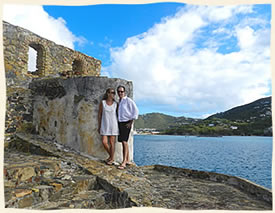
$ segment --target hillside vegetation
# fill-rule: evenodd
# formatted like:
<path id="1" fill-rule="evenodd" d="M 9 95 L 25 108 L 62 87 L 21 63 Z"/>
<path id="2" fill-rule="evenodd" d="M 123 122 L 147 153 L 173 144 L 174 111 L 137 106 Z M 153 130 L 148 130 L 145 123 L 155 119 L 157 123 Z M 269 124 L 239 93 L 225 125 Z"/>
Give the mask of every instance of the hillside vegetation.
<path id="1" fill-rule="evenodd" d="M 271 117 L 271 97 L 266 97 L 268 98 L 263 98 L 255 101 L 251 103 L 236 107 L 224 112 L 215 114 L 207 118 L 207 119 L 218 118 L 227 119 L 232 121 L 241 120 L 256 120 L 260 119 L 264 117 Z"/>
<path id="2" fill-rule="evenodd" d="M 238 106 L 224 112 L 215 114 L 205 119 L 197 119 L 182 117 L 175 117 L 157 113 L 153 113 L 141 115 L 135 124 L 136 129 L 149 128 L 153 128 L 161 131 L 161 134 L 180 135 L 214 136 L 233 135 L 249 135 L 272 136 L 272 128 L 271 105 L 271 97 L 266 97 L 245 105 Z"/>
<path id="3" fill-rule="evenodd" d="M 175 127 L 186 124 L 191 124 L 196 122 L 200 119 L 187 118 L 185 117 L 175 117 L 168 115 L 167 115 L 160 113 L 147 113 L 149 114 L 140 115 L 138 119 L 135 123 L 135 127 L 136 129 L 151 128 L 159 130 L 165 130 L 169 128 Z"/>

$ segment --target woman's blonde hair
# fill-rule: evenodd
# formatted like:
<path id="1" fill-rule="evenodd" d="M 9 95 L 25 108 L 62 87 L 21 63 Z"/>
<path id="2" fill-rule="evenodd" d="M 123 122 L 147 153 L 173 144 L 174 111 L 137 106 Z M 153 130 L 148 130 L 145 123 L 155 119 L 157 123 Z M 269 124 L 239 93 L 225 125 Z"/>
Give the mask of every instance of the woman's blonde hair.
<path id="1" fill-rule="evenodd" d="M 113 90 L 115 93 L 115 89 L 113 88 L 108 88 L 105 93 L 102 100 L 107 100 L 108 96 L 108 93 Z M 113 100 L 115 100 L 114 98 Z"/>

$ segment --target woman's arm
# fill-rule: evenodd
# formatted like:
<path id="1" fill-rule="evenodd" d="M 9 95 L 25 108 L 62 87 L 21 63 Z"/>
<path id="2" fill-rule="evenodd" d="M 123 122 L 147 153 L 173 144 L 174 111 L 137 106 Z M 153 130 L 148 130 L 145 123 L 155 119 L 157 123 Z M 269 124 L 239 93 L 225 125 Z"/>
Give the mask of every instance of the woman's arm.
<path id="1" fill-rule="evenodd" d="M 101 124 L 102 116 L 102 111 L 103 109 L 102 102 L 100 102 L 98 114 L 98 133 L 100 133 Z"/>
<path id="2" fill-rule="evenodd" d="M 118 115 L 119 103 L 116 102 L 116 111 L 117 121 L 118 119 Z"/>

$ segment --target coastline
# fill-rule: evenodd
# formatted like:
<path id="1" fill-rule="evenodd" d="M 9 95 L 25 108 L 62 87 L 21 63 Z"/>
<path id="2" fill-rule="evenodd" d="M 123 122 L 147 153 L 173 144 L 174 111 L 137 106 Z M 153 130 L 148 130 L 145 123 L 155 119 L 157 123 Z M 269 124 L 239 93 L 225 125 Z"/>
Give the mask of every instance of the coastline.
<path id="1" fill-rule="evenodd" d="M 235 136 L 244 137 L 242 136 L 247 137 L 272 137 L 274 136 L 264 135 L 216 135 L 218 136 L 214 135 L 188 135 L 172 134 L 158 134 L 142 133 L 135 133 L 132 135 L 152 135 L 167 136 L 184 136 L 189 137 L 187 136 L 203 137 L 225 137 L 232 136 L 237 137 Z"/>
<path id="2" fill-rule="evenodd" d="M 236 175 L 248 179 L 261 185 L 270 188 L 272 187 L 272 178 L 270 174 L 272 167 L 272 137 L 266 137 L 258 136 L 254 137 L 250 136 L 244 136 L 202 137 L 193 136 L 171 135 L 139 135 L 134 136 L 135 162 L 139 165 L 148 165 L 159 164 L 194 169 L 222 173 L 230 175 Z M 254 156 L 253 161 L 248 153 L 251 153 L 251 156 Z M 264 159 L 259 156 L 265 156 Z"/>
<path id="3" fill-rule="evenodd" d="M 17 140 L 9 143 L 5 150 L 5 184 L 6 208 L 35 209 L 46 210 L 57 209 L 111 209 L 135 207 L 153 207 L 170 209 L 193 210 L 208 210 L 213 209 L 222 210 L 272 210 L 272 191 L 243 178 L 219 173 L 195 170 L 162 165 L 142 166 L 131 165 L 124 170 L 120 170 L 114 165 L 108 166 L 101 160 L 85 156 L 78 152 L 66 148 L 36 135 L 26 134 L 17 134 Z M 26 170 L 17 163 L 23 160 L 29 170 L 34 170 L 31 174 L 24 172 L 24 179 L 13 175 L 11 171 L 16 170 L 22 172 Z M 16 181 L 20 181 L 20 186 L 13 186 Z M 36 167 L 40 172 L 34 172 Z M 7 177 L 11 178 L 7 182 Z"/>

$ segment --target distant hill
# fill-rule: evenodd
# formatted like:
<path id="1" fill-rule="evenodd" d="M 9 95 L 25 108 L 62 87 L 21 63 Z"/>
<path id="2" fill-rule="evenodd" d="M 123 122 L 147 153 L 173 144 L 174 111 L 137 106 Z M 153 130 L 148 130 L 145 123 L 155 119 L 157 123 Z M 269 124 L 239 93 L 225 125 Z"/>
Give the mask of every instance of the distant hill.
<path id="1" fill-rule="evenodd" d="M 176 117 L 159 113 L 147 113 L 149 114 L 139 115 L 139 117 L 135 123 L 135 127 L 136 129 L 151 128 L 162 130 L 172 127 L 178 126 L 180 125 L 193 123 L 199 120 L 197 119 L 182 117 Z"/>
<path id="2" fill-rule="evenodd" d="M 210 119 L 217 118 L 230 120 L 232 121 L 237 120 L 241 120 L 245 121 L 250 120 L 254 120 L 266 118 L 271 118 L 271 97 L 266 97 L 268 98 L 262 98 L 251 103 L 236 107 L 233 108 L 224 112 L 215 114 L 205 119 Z"/>
<path id="3" fill-rule="evenodd" d="M 161 134 L 180 135 L 199 135 L 201 136 L 206 135 L 211 136 L 234 135 L 259 135 L 272 136 L 272 130 L 271 97 L 267 97 L 255 101 L 251 103 L 240 106 L 238 106 L 224 112 L 215 114 L 205 119 L 198 119 L 182 117 L 175 117 L 159 113 L 151 113 L 139 116 L 139 119 L 135 123 L 135 129 L 153 128 L 161 131 Z"/>

